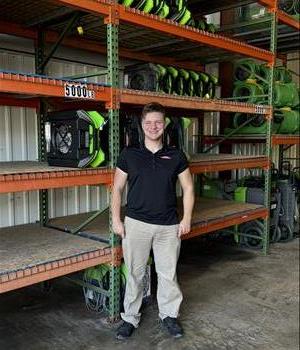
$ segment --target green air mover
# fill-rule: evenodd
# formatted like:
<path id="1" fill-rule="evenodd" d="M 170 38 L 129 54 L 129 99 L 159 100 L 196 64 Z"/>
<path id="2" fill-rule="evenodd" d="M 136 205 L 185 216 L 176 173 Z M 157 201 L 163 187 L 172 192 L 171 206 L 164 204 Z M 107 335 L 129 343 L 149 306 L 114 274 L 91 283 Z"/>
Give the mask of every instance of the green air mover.
<path id="1" fill-rule="evenodd" d="M 274 98 L 273 102 L 276 107 L 282 107 L 286 106 L 291 107 L 296 107 L 299 103 L 299 96 L 297 87 L 295 83 L 286 83 L 276 82 L 274 85 Z"/>
<path id="2" fill-rule="evenodd" d="M 90 310 L 98 312 L 108 311 L 109 307 L 109 298 L 107 292 L 109 291 L 110 281 L 110 266 L 106 264 L 102 264 L 94 267 L 89 268 L 84 271 L 83 280 L 85 284 L 83 288 L 84 298 L 85 296 L 86 307 Z M 143 286 L 143 298 L 150 296 L 151 292 L 151 269 L 152 259 L 153 258 L 149 257 L 144 277 L 142 282 Z M 120 310 L 122 310 L 123 305 L 123 301 L 125 293 L 126 282 L 128 278 L 128 271 L 125 263 L 122 263 L 120 270 Z M 93 288 L 91 287 L 98 287 L 101 291 L 101 289 L 107 293 L 101 293 Z"/>
<path id="3" fill-rule="evenodd" d="M 223 182 L 218 179 L 214 179 L 206 177 L 203 184 L 202 191 L 202 196 L 206 198 L 214 198 L 223 199 L 223 196 L 224 186 Z"/>
<path id="4" fill-rule="evenodd" d="M 253 60 L 249 59 L 241 59 L 236 62 L 234 66 L 234 78 L 239 81 L 244 81 L 248 79 L 256 79 L 256 74 L 259 75 L 260 73 L 260 68 L 258 64 Z"/>
<path id="5" fill-rule="evenodd" d="M 166 68 L 167 70 L 167 74 L 165 78 L 164 77 L 163 91 L 168 94 L 177 93 L 175 87 L 175 83 L 178 78 L 179 74 L 179 70 L 171 66 L 167 66 Z"/>
<path id="6" fill-rule="evenodd" d="M 132 4 L 134 0 L 119 0 L 118 2 L 126 7 L 130 7 Z"/>
<path id="7" fill-rule="evenodd" d="M 234 128 L 238 128 L 240 125 L 244 124 L 247 120 L 252 119 L 248 126 L 259 127 L 265 123 L 266 122 L 265 117 L 264 115 L 260 114 L 254 115 L 242 113 L 235 113 L 234 117 L 233 118 L 233 126 Z M 255 117 L 254 118 L 254 119 L 251 118 Z"/>
<path id="8" fill-rule="evenodd" d="M 247 187 L 237 187 L 234 192 L 234 200 L 238 202 L 242 202 L 244 203 L 246 202 L 247 194 Z"/>
<path id="9" fill-rule="evenodd" d="M 292 82 L 292 73 L 285 67 L 276 67 L 274 71 L 274 79 L 275 81 L 279 81 L 284 83 L 288 83 Z"/>
<path id="10" fill-rule="evenodd" d="M 105 118 L 99 113 L 95 111 L 88 112 L 83 110 L 72 111 L 54 112 L 48 114 L 48 121 L 45 127 L 47 146 L 47 158 L 49 165 L 73 167 L 97 167 L 105 161 L 105 156 L 108 152 L 108 137 L 107 128 L 103 129 L 106 123 Z M 100 144 L 101 137 L 101 146 Z"/>
<path id="11" fill-rule="evenodd" d="M 237 99 L 241 102 L 256 103 L 261 103 L 264 101 L 265 97 L 263 97 L 264 91 L 262 85 L 260 85 L 254 82 L 240 82 L 242 81 L 234 83 L 233 97 L 244 97 L 240 99 Z"/>
<path id="12" fill-rule="evenodd" d="M 294 0 L 278 0 L 278 5 L 279 9 L 280 9 L 287 13 L 292 15 L 293 14 L 295 13 L 295 5 L 296 1 Z"/>
<path id="13" fill-rule="evenodd" d="M 265 81 L 258 79 L 257 78 L 257 82 L 259 85 L 260 83 L 263 88 L 264 92 L 268 92 L 269 88 L 270 78 L 271 74 L 271 70 L 267 65 L 263 64 L 259 66 L 260 72 L 259 74 L 261 78 L 265 80 Z"/>
<path id="14" fill-rule="evenodd" d="M 181 68 L 181 69 L 178 70 L 178 74 L 177 78 L 174 83 L 174 92 L 179 95 L 181 96 L 185 95 L 189 95 L 189 91 L 193 96 L 193 85 L 191 85 L 192 81 L 190 78 L 189 72 L 186 70 Z"/>
<path id="15" fill-rule="evenodd" d="M 191 18 L 191 13 L 187 8 L 187 1 L 185 0 L 168 0 L 167 3 L 170 9 L 170 10 L 169 14 L 167 18 L 177 22 L 183 25 L 187 24 Z"/>
<path id="16" fill-rule="evenodd" d="M 204 96 L 208 98 L 213 98 L 215 97 L 216 87 L 217 83 L 218 85 L 218 78 L 212 75 L 209 75 L 209 80 L 205 86 L 204 90 Z"/>
<path id="17" fill-rule="evenodd" d="M 201 30 L 205 31 L 207 27 L 207 25 L 206 18 L 203 18 L 199 20 L 194 20 L 194 27 L 200 30 Z"/>
<path id="18" fill-rule="evenodd" d="M 158 14 L 162 9 L 165 3 L 165 1 L 158 0 L 154 0 L 153 5 L 153 7 L 151 11 L 152 14 L 158 15 Z"/>
<path id="19" fill-rule="evenodd" d="M 129 6 L 137 9 L 146 13 L 149 13 L 152 9 L 154 6 L 154 1 L 152 0 L 133 0 Z"/>
<path id="20" fill-rule="evenodd" d="M 282 107 L 281 112 L 283 116 L 283 119 L 281 123 L 279 128 L 278 133 L 283 134 L 290 134 L 299 133 L 300 127 L 300 115 L 299 110 L 292 110 L 288 108 L 283 108 Z"/>
<path id="21" fill-rule="evenodd" d="M 238 130 L 237 130 L 236 134 L 243 134 L 241 135 L 248 134 L 265 134 L 267 131 L 267 124 L 263 115 L 258 114 L 251 122 Z M 225 135 L 230 133 L 235 129 L 242 125 L 244 123 L 249 119 L 253 117 L 253 115 L 249 114 L 239 113 L 235 113 L 233 117 L 233 122 L 232 120 L 233 128 L 226 128 L 224 131 Z M 275 133 L 278 131 L 282 118 L 280 118 L 276 117 L 275 119 L 274 117 L 274 122 L 272 125 L 272 132 Z"/>
<path id="22" fill-rule="evenodd" d="M 156 13 L 159 17 L 163 18 L 167 18 L 169 14 L 170 10 L 170 8 L 166 2 L 164 0 L 163 5 L 160 10 Z"/>

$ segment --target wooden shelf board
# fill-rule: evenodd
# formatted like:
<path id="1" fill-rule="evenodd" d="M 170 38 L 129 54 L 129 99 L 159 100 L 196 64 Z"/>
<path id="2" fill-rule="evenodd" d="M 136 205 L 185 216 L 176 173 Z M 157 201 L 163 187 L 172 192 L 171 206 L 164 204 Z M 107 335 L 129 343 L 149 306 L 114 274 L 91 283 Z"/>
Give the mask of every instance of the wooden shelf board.
<path id="1" fill-rule="evenodd" d="M 237 224 L 260 218 L 267 216 L 268 212 L 263 206 L 249 203 L 241 203 L 233 201 L 216 199 L 203 198 L 202 197 L 196 199 L 192 220 L 192 232 L 183 238 L 186 239 L 202 234 L 211 232 Z M 85 227 L 83 231 L 91 235 L 96 239 L 108 237 L 108 211 L 106 211 Z M 51 220 L 51 224 L 64 228 L 73 229 L 89 217 L 90 213 L 88 214 L 82 214 L 58 218 Z M 179 207 L 178 205 L 179 218 L 182 214 L 182 210 L 181 199 L 178 199 Z"/>
<path id="2" fill-rule="evenodd" d="M 248 156 L 228 154 L 198 154 L 196 155 L 192 155 L 190 161 L 189 159 L 191 172 L 195 174 L 198 173 L 219 171 L 228 170 L 238 169 L 253 168 L 268 168 L 270 164 L 267 157 L 263 156 Z"/>
<path id="3" fill-rule="evenodd" d="M 260 218 L 265 218 L 268 214 L 268 210 L 260 205 L 224 200 L 218 199 L 198 198 L 195 204 L 192 221 L 192 228 L 191 232 L 183 237 L 183 239 L 187 239 L 204 234 L 205 234 L 246 222 Z"/>
<path id="4" fill-rule="evenodd" d="M 0 267 L 0 293 L 23 287 L 78 271 L 97 265 L 112 262 L 111 250 L 107 244 L 93 241 L 55 230 L 41 227 L 37 224 L 30 224 L 0 229 L 1 244 Z"/>
<path id="5" fill-rule="evenodd" d="M 266 142 L 266 136 L 260 134 L 254 135 L 256 134 L 251 134 L 247 135 L 236 135 L 229 138 L 223 141 L 225 144 L 244 143 L 261 143 Z M 300 144 L 300 135 L 294 134 L 288 135 L 290 134 L 273 134 L 272 137 L 272 144 L 275 145 L 286 144 L 292 145 L 296 144 Z M 225 135 L 204 135 L 203 140 L 205 144 L 213 144 L 221 140 Z"/>

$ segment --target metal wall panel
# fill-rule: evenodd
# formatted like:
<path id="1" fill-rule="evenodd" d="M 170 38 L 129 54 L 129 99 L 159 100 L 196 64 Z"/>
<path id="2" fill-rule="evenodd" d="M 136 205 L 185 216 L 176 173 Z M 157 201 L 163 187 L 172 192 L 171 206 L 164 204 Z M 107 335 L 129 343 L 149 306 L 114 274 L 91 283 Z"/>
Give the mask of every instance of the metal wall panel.
<path id="1" fill-rule="evenodd" d="M 27 108 L 0 106 L 0 161 L 37 160 L 38 156 L 37 129 L 37 120 L 35 110 Z M 61 189 L 49 190 L 49 216 L 52 217 L 69 215 L 99 209 L 104 209 L 108 204 L 108 195 L 106 187 L 102 186 L 84 186 Z M 19 224 L 30 223 L 39 220 L 38 191 L 0 194 L 0 227 L 10 226 Z M 30 55 L 21 55 L 2 51 L 0 54 L 0 70 L 20 71 L 26 73 L 34 73 L 34 58 Z M 58 60 L 54 60 L 49 63 L 48 74 L 57 77 L 64 77 L 84 73 L 89 73 L 99 71 L 98 67 L 76 63 L 63 62 Z M 99 83 L 105 81 L 105 76 L 91 78 L 88 80 Z M 98 60 L 101 64 L 104 58 Z"/>

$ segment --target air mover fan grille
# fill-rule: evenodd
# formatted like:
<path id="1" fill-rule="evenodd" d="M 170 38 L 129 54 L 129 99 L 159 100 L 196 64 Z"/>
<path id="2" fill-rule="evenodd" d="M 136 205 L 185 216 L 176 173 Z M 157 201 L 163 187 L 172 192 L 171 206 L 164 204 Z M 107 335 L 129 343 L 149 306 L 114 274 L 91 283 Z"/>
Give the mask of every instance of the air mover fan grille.
<path id="1" fill-rule="evenodd" d="M 61 126 L 55 128 L 53 138 L 52 137 L 53 142 L 53 146 L 60 152 L 64 154 L 67 154 L 70 150 L 70 149 L 72 142 L 72 135 L 67 125 L 59 125 Z"/>

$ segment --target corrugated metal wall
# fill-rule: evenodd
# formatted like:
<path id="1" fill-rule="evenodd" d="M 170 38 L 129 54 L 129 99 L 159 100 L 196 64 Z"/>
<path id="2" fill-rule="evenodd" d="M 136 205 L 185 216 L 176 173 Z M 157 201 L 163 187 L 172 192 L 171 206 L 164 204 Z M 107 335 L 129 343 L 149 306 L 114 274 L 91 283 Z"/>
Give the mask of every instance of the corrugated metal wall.
<path id="1" fill-rule="evenodd" d="M 28 108 L 10 107 L 0 106 L 0 161 L 37 160 L 38 156 L 37 129 L 37 120 L 35 110 Z M 105 186 L 82 186 L 62 189 L 49 190 L 49 213 L 50 217 L 62 216 L 106 208 L 108 201 L 108 194 Z M 8 226 L 32 222 L 39 220 L 38 203 L 38 191 L 32 191 L 28 192 L 23 192 L 4 194 L 0 194 L 0 227 Z M 8 52 L 0 52 L 0 70 L 6 70 L 19 71 L 29 73 L 34 73 L 34 58 L 30 55 L 21 55 Z M 64 62 L 56 60 L 51 62 L 49 65 L 47 74 L 57 77 L 63 77 L 83 73 L 96 72 L 99 68 L 84 64 Z M 100 82 L 106 77 L 95 77 L 89 81 Z M 101 64 L 101 57 L 98 62 Z"/>

